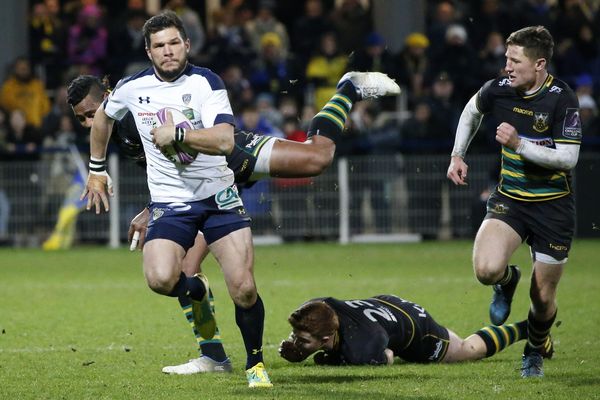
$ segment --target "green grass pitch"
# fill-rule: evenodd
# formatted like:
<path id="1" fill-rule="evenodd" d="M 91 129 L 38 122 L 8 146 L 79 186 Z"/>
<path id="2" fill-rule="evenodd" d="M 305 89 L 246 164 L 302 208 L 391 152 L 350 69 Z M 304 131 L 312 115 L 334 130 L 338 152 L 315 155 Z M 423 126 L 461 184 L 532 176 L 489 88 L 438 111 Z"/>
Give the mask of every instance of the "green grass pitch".
<path id="1" fill-rule="evenodd" d="M 181 363 L 196 356 L 195 341 L 176 300 L 154 294 L 146 287 L 141 270 L 141 253 L 101 248 L 78 248 L 72 251 L 48 253 L 35 250 L 0 249 L 0 399 L 364 399 L 600 399 L 600 345 L 596 337 L 600 326 L 600 241 L 576 240 L 558 291 L 559 313 L 553 332 L 556 344 L 555 359 L 546 362 L 544 379 L 522 380 L 519 374 L 522 341 L 489 360 L 453 365 L 416 365 L 397 363 L 391 367 L 316 367 L 311 359 L 299 364 L 289 364 L 277 355 L 277 344 L 289 334 L 287 315 L 302 302 L 313 297 L 329 295 L 341 298 L 361 298 L 384 293 L 393 293 L 421 304 L 442 324 L 465 337 L 488 323 L 488 306 L 492 290 L 479 284 L 473 276 L 470 259 L 472 243 L 467 241 L 384 245 L 297 244 L 256 248 L 255 274 L 266 308 L 264 347 L 266 364 L 275 388 L 271 389 L 248 389 L 243 370 L 245 357 L 241 337 L 234 320 L 233 308 L 217 265 L 212 258 L 204 265 L 216 297 L 217 317 L 227 352 L 233 360 L 235 373 L 224 375 L 167 376 L 161 373 L 162 366 Z M 522 266 L 523 278 L 517 290 L 510 322 L 527 317 L 530 265 L 527 247 L 522 246 L 513 260 Z"/>

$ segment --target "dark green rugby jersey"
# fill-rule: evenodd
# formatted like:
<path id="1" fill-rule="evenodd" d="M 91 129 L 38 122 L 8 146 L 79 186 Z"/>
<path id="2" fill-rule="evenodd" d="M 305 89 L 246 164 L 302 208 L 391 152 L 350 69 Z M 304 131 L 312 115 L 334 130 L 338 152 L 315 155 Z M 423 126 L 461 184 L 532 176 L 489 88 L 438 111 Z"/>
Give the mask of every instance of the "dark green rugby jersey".
<path id="1" fill-rule="evenodd" d="M 582 136 L 578 99 L 570 87 L 565 83 L 549 74 L 545 82 L 536 92 L 526 95 L 511 87 L 508 78 L 502 77 L 486 82 L 477 94 L 477 106 L 483 114 L 491 113 L 497 125 L 505 121 L 516 128 L 521 140 L 527 140 L 538 145 L 555 148 L 555 143 L 580 145 Z M 525 201 L 543 201 L 561 197 L 572 193 L 570 171 L 548 169 L 526 160 L 507 147 L 502 147 L 502 166 L 498 191 L 512 198 Z"/>

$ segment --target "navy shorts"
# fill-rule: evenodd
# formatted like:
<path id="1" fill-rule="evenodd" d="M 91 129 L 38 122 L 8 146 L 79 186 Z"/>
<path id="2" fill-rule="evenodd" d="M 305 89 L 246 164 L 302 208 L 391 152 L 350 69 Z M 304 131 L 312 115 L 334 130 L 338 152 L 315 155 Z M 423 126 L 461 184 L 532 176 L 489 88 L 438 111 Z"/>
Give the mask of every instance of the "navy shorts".
<path id="1" fill-rule="evenodd" d="M 150 217 L 146 238 L 146 242 L 158 238 L 171 240 L 181 245 L 186 251 L 193 246 L 198 231 L 202 232 L 207 243 L 210 244 L 232 232 L 250 226 L 251 219 L 246 213 L 241 199 L 234 185 L 223 190 L 215 195 L 203 200 L 191 202 L 150 203 L 149 207 Z"/>
<path id="2" fill-rule="evenodd" d="M 518 201 L 494 190 L 487 203 L 487 214 L 485 219 L 499 219 L 511 226 L 531 248 L 533 253 L 547 254 L 557 260 L 563 260 L 568 257 L 575 228 L 575 209 L 574 198 L 570 195 L 551 200 L 534 202 Z"/>

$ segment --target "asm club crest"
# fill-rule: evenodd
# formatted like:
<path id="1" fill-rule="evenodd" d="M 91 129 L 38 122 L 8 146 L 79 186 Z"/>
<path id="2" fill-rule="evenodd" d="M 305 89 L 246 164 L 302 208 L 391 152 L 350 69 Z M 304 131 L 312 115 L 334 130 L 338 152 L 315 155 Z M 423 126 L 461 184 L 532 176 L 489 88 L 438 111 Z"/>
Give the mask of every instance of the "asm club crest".
<path id="1" fill-rule="evenodd" d="M 534 112 L 534 122 L 533 129 L 538 132 L 543 132 L 549 129 L 548 121 L 549 117 L 549 113 L 541 112 Z"/>

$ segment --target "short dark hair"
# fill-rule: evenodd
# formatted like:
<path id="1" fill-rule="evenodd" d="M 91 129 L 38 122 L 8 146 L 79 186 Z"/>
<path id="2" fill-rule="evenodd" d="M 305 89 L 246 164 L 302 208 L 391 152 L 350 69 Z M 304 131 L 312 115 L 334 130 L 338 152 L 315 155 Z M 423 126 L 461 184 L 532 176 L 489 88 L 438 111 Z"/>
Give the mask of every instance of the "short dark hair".
<path id="1" fill-rule="evenodd" d="M 311 301 L 302 305 L 289 316 L 288 321 L 294 329 L 307 332 L 316 337 L 321 338 L 325 336 L 332 335 L 339 329 L 339 320 L 334 310 L 327 304 L 323 301 L 318 301 Z"/>
<path id="2" fill-rule="evenodd" d="M 146 21 L 143 27 L 143 31 L 146 47 L 150 48 L 150 35 L 174 26 L 179 32 L 184 41 L 188 38 L 186 31 L 180 18 L 172 11 L 166 11 L 152 17 Z"/>
<path id="3" fill-rule="evenodd" d="M 545 58 L 548 64 L 551 59 L 553 54 L 554 42 L 551 34 L 544 26 L 529 26 L 511 33 L 506 42 L 506 46 L 511 45 L 522 46 L 524 49 L 524 55 L 531 59 Z"/>
<path id="4" fill-rule="evenodd" d="M 67 88 L 67 103 L 73 107 L 80 103 L 88 94 L 92 94 L 98 101 L 101 101 L 104 94 L 110 90 L 107 77 L 101 79 L 95 76 L 89 75 L 80 75 L 70 82 Z"/>

